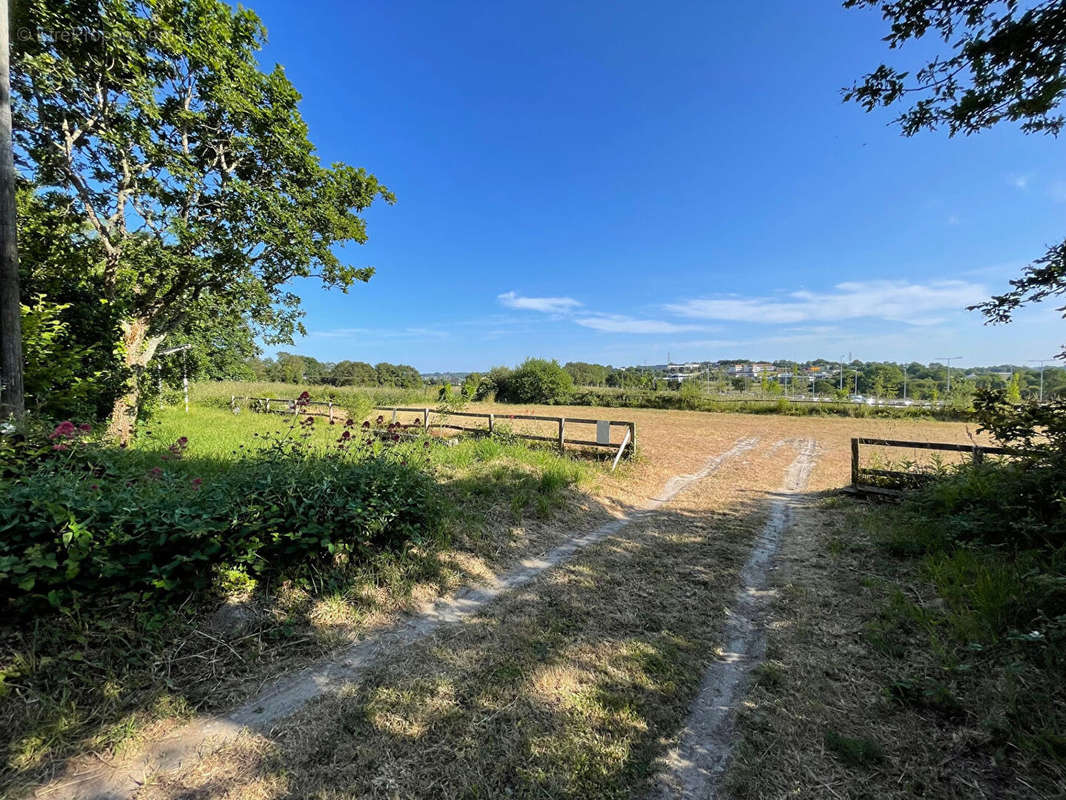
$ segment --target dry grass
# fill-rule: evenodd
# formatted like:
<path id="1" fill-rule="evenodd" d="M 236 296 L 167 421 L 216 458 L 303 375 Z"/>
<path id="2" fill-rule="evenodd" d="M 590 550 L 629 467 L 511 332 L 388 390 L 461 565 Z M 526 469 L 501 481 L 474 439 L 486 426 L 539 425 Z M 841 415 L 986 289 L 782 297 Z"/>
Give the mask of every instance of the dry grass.
<path id="1" fill-rule="evenodd" d="M 254 797 L 264 784 L 277 786 L 275 797 L 640 797 L 649 788 L 659 756 L 677 735 L 706 666 L 717 652 L 717 631 L 756 532 L 764 522 L 763 494 L 777 489 L 796 452 L 789 442 L 777 447 L 767 445 L 724 465 L 718 474 L 689 488 L 665 509 L 643 518 L 498 602 L 467 624 L 450 627 L 378 665 L 359 683 L 306 709 L 277 730 L 274 750 L 265 757 L 244 747 L 230 748 L 205 762 L 198 773 L 149 787 L 142 799 L 211 795 L 216 766 L 239 764 L 248 795 L 227 784 L 228 797 Z"/>
<path id="2" fill-rule="evenodd" d="M 736 800 L 804 797 L 875 798 L 1010 798 L 1061 797 L 1066 789 L 1062 772 L 1011 747 L 984 719 L 996 693 L 1009 692 L 1009 676 L 974 676 L 976 680 L 1001 683 L 956 696 L 947 686 L 926 685 L 913 690 L 914 697 L 900 697 L 909 685 L 906 676 L 943 674 L 935 643 L 901 618 L 902 628 L 892 618 L 897 607 L 902 614 L 942 615 L 944 606 L 915 561 L 891 559 L 867 535 L 868 515 L 876 511 L 833 500 L 801 510 L 782 550 L 776 582 L 780 593 L 769 624 L 768 661 L 761 667 L 736 726 L 738 739 L 725 787 Z"/>
<path id="3" fill-rule="evenodd" d="M 500 413 L 504 407 L 511 413 L 522 413 L 632 421 L 637 423 L 638 459 L 626 467 L 621 480 L 608 477 L 600 481 L 600 496 L 617 502 L 637 506 L 657 492 L 670 476 L 695 471 L 710 454 L 723 451 L 740 436 L 760 436 L 765 440 L 776 441 L 794 438 L 813 438 L 818 442 L 822 455 L 811 486 L 813 490 L 837 488 L 850 482 L 850 439 L 855 436 L 879 438 L 971 444 L 971 435 L 980 443 L 991 443 L 977 434 L 974 425 L 960 422 L 872 418 L 868 419 L 731 414 L 647 409 L 592 408 L 580 406 L 504 406 L 492 404 L 470 404 L 469 411 Z M 907 451 L 898 451 L 891 456 L 896 459 L 907 455 Z"/>

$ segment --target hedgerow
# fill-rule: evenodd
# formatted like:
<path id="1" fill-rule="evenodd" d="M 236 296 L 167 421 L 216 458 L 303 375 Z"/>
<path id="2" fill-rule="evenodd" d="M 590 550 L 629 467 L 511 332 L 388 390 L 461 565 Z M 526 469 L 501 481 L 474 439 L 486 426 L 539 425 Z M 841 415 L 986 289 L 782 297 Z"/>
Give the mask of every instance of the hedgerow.
<path id="1" fill-rule="evenodd" d="M 220 570 L 239 570 L 251 575 L 282 572 L 318 562 L 359 559 L 383 550 L 398 550 L 436 535 L 444 515 L 425 456 L 410 441 L 396 448 L 399 437 L 390 430 L 338 426 L 335 443 L 324 453 L 308 445 L 313 418 L 308 415 L 262 447 L 238 456 L 230 468 L 201 477 L 182 462 L 188 442 L 184 437 L 172 444 L 162 463 L 152 466 L 126 452 L 97 445 L 85 429 L 65 421 L 46 436 L 4 437 L 5 461 L 10 466 L 2 486 L 6 500 L 0 510 L 0 600 L 24 612 L 45 605 L 66 609 L 91 596 L 126 594 L 152 599 L 205 589 Z"/>

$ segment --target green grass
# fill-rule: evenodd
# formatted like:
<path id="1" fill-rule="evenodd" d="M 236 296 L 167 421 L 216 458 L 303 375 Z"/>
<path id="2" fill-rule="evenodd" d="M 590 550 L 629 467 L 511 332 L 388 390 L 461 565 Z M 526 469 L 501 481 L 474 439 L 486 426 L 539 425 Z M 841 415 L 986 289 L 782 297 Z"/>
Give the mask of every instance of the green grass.
<path id="1" fill-rule="evenodd" d="M 435 405 L 437 401 L 437 389 L 433 387 L 402 388 L 373 386 L 369 387 L 335 386 L 304 384 L 291 384 L 279 382 L 213 381 L 193 383 L 190 388 L 190 397 L 192 401 L 201 405 L 212 405 L 222 408 L 228 408 L 232 398 L 237 398 L 239 405 L 244 406 L 243 397 L 267 397 L 287 400 L 298 397 L 303 391 L 307 391 L 314 401 L 332 401 L 343 406 L 353 405 L 359 407 L 377 405 Z M 169 392 L 168 399 L 176 404 L 181 398 L 175 392 Z"/>
<path id="2" fill-rule="evenodd" d="M 854 737 L 846 736 L 830 729 L 825 736 L 825 744 L 842 762 L 850 766 L 857 767 L 866 766 L 880 762 L 885 757 L 882 748 L 875 740 L 864 736 Z"/>

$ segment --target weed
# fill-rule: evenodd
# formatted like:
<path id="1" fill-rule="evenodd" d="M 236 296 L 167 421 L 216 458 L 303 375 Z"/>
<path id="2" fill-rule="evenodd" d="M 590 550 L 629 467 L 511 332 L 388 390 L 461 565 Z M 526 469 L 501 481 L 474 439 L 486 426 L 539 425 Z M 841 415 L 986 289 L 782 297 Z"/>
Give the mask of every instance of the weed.
<path id="1" fill-rule="evenodd" d="M 825 734 L 825 745 L 844 763 L 853 767 L 865 767 L 879 763 L 884 757 L 883 748 L 874 740 L 865 736 L 855 737 L 846 736 L 829 729 Z"/>

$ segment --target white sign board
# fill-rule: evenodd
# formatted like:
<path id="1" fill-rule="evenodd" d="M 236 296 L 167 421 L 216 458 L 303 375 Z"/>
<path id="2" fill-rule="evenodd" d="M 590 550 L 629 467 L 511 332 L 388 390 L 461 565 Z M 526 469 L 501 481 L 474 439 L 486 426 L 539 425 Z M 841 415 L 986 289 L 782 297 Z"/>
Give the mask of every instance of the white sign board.
<path id="1" fill-rule="evenodd" d="M 610 421 L 601 421 L 596 422 L 596 440 L 598 444 L 610 444 Z"/>

